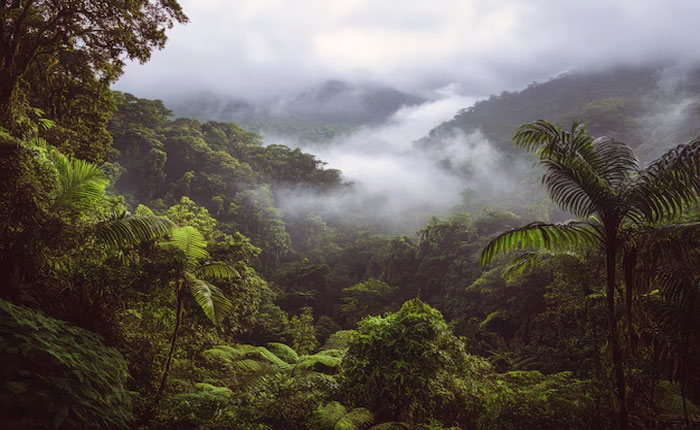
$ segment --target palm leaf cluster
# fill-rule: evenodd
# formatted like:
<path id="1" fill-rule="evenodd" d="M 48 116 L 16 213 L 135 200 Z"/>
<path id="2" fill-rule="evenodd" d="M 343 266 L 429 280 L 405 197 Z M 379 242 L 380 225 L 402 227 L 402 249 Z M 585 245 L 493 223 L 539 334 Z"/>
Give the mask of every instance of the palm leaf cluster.
<path id="1" fill-rule="evenodd" d="M 240 278 L 240 274 L 228 264 L 220 262 L 206 262 L 210 257 L 206 249 L 207 243 L 204 237 L 195 227 L 187 226 L 173 229 L 168 240 L 163 242 L 161 246 L 175 251 L 180 263 L 182 274 L 181 280 L 183 285 L 189 288 L 193 298 L 207 317 L 215 324 L 221 322 L 226 315 L 231 312 L 233 305 L 231 301 L 221 289 L 204 278 L 224 280 Z"/>
<path id="2" fill-rule="evenodd" d="M 175 226 L 168 218 L 152 215 L 144 215 L 134 214 L 134 216 L 126 211 L 114 214 L 109 218 L 100 222 L 96 226 L 96 233 L 98 242 L 107 248 L 117 250 L 142 243 L 156 240 L 167 236 Z"/>
<path id="3" fill-rule="evenodd" d="M 542 182 L 551 200 L 564 210 L 576 216 L 578 220 L 557 224 L 534 223 L 502 233 L 490 241 L 481 252 L 481 266 L 491 263 L 496 255 L 519 251 L 516 261 L 505 272 L 516 273 L 532 266 L 537 256 L 530 250 L 577 251 L 597 245 L 606 255 L 606 285 L 605 296 L 608 325 L 608 339 L 615 382 L 619 428 L 628 429 L 624 359 L 619 343 L 616 312 L 617 266 L 622 259 L 625 312 L 628 338 L 633 348 L 636 341 L 632 323 L 634 298 L 640 291 L 640 277 L 661 285 L 667 300 L 671 290 L 685 291 L 689 288 L 677 288 L 682 275 L 673 270 L 664 275 L 660 267 L 672 267 L 666 264 L 657 264 L 660 255 L 677 253 L 681 261 L 694 249 L 683 239 L 700 233 L 700 223 L 658 226 L 676 219 L 689 206 L 700 201 L 700 137 L 676 147 L 645 168 L 641 168 L 632 150 L 625 144 L 606 137 L 595 139 L 588 135 L 580 123 L 574 123 L 568 131 L 543 120 L 520 126 L 513 138 L 514 145 L 535 154 L 544 170 Z M 660 300 L 661 306 L 678 306 L 678 301 Z M 665 314 L 678 314 L 680 310 L 675 309 Z"/>
<path id="4" fill-rule="evenodd" d="M 55 168 L 57 176 L 57 187 L 52 209 L 56 211 L 73 210 L 86 210 L 90 209 L 105 196 L 105 190 L 109 182 L 105 174 L 96 164 L 83 160 L 71 158 L 52 148 L 48 150 L 48 158 Z"/>
<path id="5" fill-rule="evenodd" d="M 558 224 L 534 223 L 499 234 L 482 250 L 481 265 L 487 265 L 499 254 L 524 249 L 577 250 L 595 243 L 605 245 L 607 228 L 617 229 L 622 225 L 630 224 L 636 227 L 649 226 L 678 215 L 690 204 L 698 202 L 700 197 L 700 137 L 678 146 L 644 169 L 640 168 L 639 163 L 632 150 L 625 144 L 606 137 L 595 139 L 588 135 L 581 123 L 574 123 L 568 132 L 544 120 L 519 127 L 513 138 L 514 145 L 534 153 L 545 171 L 542 177 L 542 182 L 550 198 L 563 209 L 575 215 L 580 220 Z"/>

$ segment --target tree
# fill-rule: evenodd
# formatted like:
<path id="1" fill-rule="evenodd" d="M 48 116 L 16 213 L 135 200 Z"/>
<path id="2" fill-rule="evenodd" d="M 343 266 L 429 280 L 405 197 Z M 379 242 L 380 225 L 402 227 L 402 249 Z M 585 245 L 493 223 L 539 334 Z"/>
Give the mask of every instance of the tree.
<path id="1" fill-rule="evenodd" d="M 490 366 L 483 360 L 466 354 L 463 342 L 452 333 L 439 311 L 416 299 L 404 303 L 398 311 L 383 317 L 367 317 L 360 322 L 342 362 L 341 369 L 346 394 L 353 406 L 368 406 L 375 412 L 379 421 L 406 421 L 415 424 L 428 422 L 433 419 L 456 424 L 461 428 L 473 428 L 481 407 L 481 400 L 476 387 L 490 370 Z"/>
<path id="2" fill-rule="evenodd" d="M 112 83 L 122 72 L 125 58 L 144 62 L 148 60 L 152 51 L 163 47 L 167 39 L 165 32 L 176 22 L 185 23 L 187 18 L 176 0 L 146 0 L 124 1 L 102 0 L 0 0 L 0 119 L 10 122 L 15 99 L 19 98 L 19 84 L 30 67 L 47 56 L 52 56 L 67 53 L 78 58 L 80 64 L 102 80 Z"/>
<path id="3" fill-rule="evenodd" d="M 231 310 L 233 306 L 231 302 L 220 288 L 201 278 L 202 277 L 222 279 L 230 279 L 241 276 L 228 264 L 217 262 L 205 263 L 209 256 L 206 247 L 207 243 L 201 233 L 191 226 L 186 226 L 173 229 L 169 240 L 163 243 L 164 247 L 173 250 L 176 256 L 177 273 L 174 281 L 176 302 L 175 316 L 176 320 L 164 369 L 156 395 L 150 408 L 142 419 L 148 421 L 152 417 L 166 387 L 168 374 L 174 353 L 185 308 L 185 300 L 190 292 L 191 296 L 209 320 L 217 326 Z"/>
<path id="4" fill-rule="evenodd" d="M 43 267 L 50 262 L 55 265 L 58 256 L 67 249 L 80 249 L 92 241 L 96 242 L 105 253 L 112 254 L 137 244 L 158 239 L 169 233 L 173 225 L 168 219 L 150 214 L 131 214 L 123 210 L 111 215 L 105 211 L 108 199 L 106 188 L 109 182 L 104 172 L 95 164 L 66 156 L 40 139 L 29 142 L 0 135 L 0 151 L 3 155 L 0 166 L 3 173 L 0 177 L 0 196 L 3 203 L 0 207 L 0 240 L 2 244 L 0 248 L 0 283 L 3 287 L 0 291 L 5 297 L 16 296 L 21 284 L 31 284 L 41 272 Z"/>
<path id="5" fill-rule="evenodd" d="M 482 252 L 481 259 L 482 266 L 490 263 L 498 253 L 536 248 L 555 250 L 599 247 L 606 255 L 606 311 L 608 323 L 608 340 L 612 358 L 618 414 L 618 424 L 621 429 L 628 429 L 628 424 L 624 367 L 619 341 L 615 303 L 618 259 L 627 245 L 632 232 L 671 220 L 687 206 L 700 198 L 700 138 L 676 147 L 644 169 L 640 168 L 637 158 L 627 145 L 606 137 L 592 139 L 581 124 L 575 122 L 568 132 L 544 120 L 520 126 L 513 138 L 515 146 L 535 153 L 545 171 L 541 180 L 551 199 L 564 210 L 573 213 L 579 220 L 556 224 L 536 222 L 502 233 L 489 242 Z"/>

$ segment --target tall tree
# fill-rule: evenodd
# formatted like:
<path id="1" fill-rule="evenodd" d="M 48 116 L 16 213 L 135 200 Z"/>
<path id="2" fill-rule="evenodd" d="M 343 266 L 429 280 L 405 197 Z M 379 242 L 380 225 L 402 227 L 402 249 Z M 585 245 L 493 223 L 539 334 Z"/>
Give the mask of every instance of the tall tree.
<path id="1" fill-rule="evenodd" d="M 72 58 L 79 58 L 82 66 L 104 81 L 113 82 L 122 72 L 125 59 L 143 62 L 148 60 L 152 51 L 163 47 L 167 39 L 165 32 L 177 22 L 184 23 L 187 19 L 177 0 L 0 0 L 0 120 L 9 123 L 14 119 L 14 107 L 21 98 L 20 84 L 25 74 L 33 65 L 47 57 L 54 57 L 56 61 L 62 61 L 61 53 L 69 53 Z M 51 67 L 44 71 L 50 73 Z"/>
<path id="2" fill-rule="evenodd" d="M 621 352 L 615 304 L 618 260 L 626 246 L 631 232 L 674 219 L 687 205 L 700 200 L 700 137 L 676 147 L 642 170 L 633 152 L 627 145 L 606 137 L 595 139 L 588 135 L 581 124 L 574 123 L 569 132 L 543 120 L 521 126 L 513 137 L 514 145 L 536 154 L 545 172 L 541 180 L 551 199 L 563 209 L 574 214 L 578 220 L 560 224 L 548 224 L 536 222 L 502 233 L 489 242 L 482 252 L 481 265 L 489 264 L 497 254 L 511 251 L 541 248 L 554 250 L 598 246 L 606 255 L 606 306 L 608 325 L 608 338 L 615 381 L 619 429 L 629 428 L 623 357 Z"/>
<path id="3" fill-rule="evenodd" d="M 163 243 L 164 247 L 175 251 L 177 258 L 177 273 L 174 282 L 175 287 L 176 307 L 175 314 L 176 320 L 164 369 L 156 395 L 150 408 L 142 419 L 147 422 L 152 417 L 166 387 L 168 375 L 180 330 L 187 297 L 190 295 L 202 310 L 208 319 L 217 325 L 232 309 L 233 305 L 222 290 L 203 278 L 231 279 L 240 276 L 235 269 L 225 263 L 217 262 L 206 262 L 209 258 L 209 254 L 206 249 L 207 242 L 198 230 L 190 226 L 185 226 L 174 229 L 169 240 Z"/>

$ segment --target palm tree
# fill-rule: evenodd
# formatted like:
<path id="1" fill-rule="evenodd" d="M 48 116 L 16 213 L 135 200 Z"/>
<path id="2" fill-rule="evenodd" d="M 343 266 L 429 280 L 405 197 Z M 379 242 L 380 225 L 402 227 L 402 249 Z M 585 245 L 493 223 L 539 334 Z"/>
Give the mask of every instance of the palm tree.
<path id="1" fill-rule="evenodd" d="M 169 240 L 162 242 L 162 246 L 175 252 L 177 267 L 177 275 L 174 283 L 176 302 L 175 314 L 176 320 L 164 369 L 156 395 L 151 406 L 146 412 L 143 420 L 147 421 L 152 417 L 166 387 L 168 374 L 179 333 L 185 308 L 185 302 L 188 296 L 192 297 L 208 319 L 217 326 L 232 309 L 233 305 L 221 289 L 202 278 L 231 279 L 240 277 L 237 271 L 226 263 L 218 262 L 205 262 L 210 258 L 206 248 L 207 242 L 198 230 L 190 226 L 173 228 Z"/>
<path id="2" fill-rule="evenodd" d="M 627 246 L 632 232 L 645 229 L 673 219 L 690 203 L 697 202 L 700 197 L 700 137 L 676 147 L 642 170 L 635 155 L 627 145 L 606 137 L 592 139 L 580 123 L 574 123 L 569 132 L 543 120 L 521 126 L 516 132 L 513 139 L 515 146 L 536 154 L 544 171 L 542 181 L 551 199 L 564 210 L 573 213 L 578 219 L 566 223 L 552 224 L 536 222 L 501 233 L 487 244 L 481 255 L 481 266 L 489 264 L 497 254 L 511 251 L 536 249 L 565 250 L 598 247 L 604 252 L 606 259 L 606 309 L 608 325 L 608 337 L 614 374 L 619 428 L 628 429 L 625 377 L 615 312 L 615 296 L 618 258 Z"/>

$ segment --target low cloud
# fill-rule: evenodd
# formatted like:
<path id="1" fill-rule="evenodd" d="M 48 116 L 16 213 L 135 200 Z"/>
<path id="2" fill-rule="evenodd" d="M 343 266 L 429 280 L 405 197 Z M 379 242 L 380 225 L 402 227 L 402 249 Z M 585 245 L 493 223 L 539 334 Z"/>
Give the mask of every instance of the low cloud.
<path id="1" fill-rule="evenodd" d="M 394 229 L 413 229 L 423 224 L 430 215 L 447 213 L 462 202 L 461 193 L 467 189 L 479 190 L 482 195 L 491 195 L 505 192 L 513 186 L 512 174 L 503 167 L 502 157 L 479 131 L 466 135 L 456 130 L 431 148 L 417 147 L 413 142 L 426 134 L 434 125 L 450 118 L 459 107 L 472 104 L 473 100 L 456 95 L 454 87 L 441 90 L 441 99 L 416 106 L 405 107 L 396 112 L 384 125 L 363 127 L 353 134 L 302 148 L 328 163 L 327 167 L 341 169 L 345 180 L 353 183 L 352 187 L 321 194 L 304 189 L 281 190 L 278 194 L 279 204 L 288 216 L 299 216 L 308 213 L 320 214 L 331 219 L 335 216 L 354 217 L 359 221 L 379 224 Z M 264 136 L 267 143 L 294 144 L 279 136 Z"/>
<path id="2" fill-rule="evenodd" d="M 180 0 L 192 22 L 172 29 L 166 49 L 155 53 L 147 65 L 130 64 L 116 88 L 145 97 L 168 98 L 175 93 L 208 90 L 230 96 L 259 100 L 294 93 L 329 79 L 338 79 L 351 82 L 375 82 L 413 93 L 432 90 L 451 82 L 461 82 L 466 95 L 481 96 L 521 88 L 534 80 L 543 80 L 569 69 L 604 69 L 612 66 L 663 61 L 696 64 L 700 57 L 696 42 L 700 37 L 700 27 L 696 22 L 700 12 L 700 2 L 692 0 L 647 0 L 643 1 L 575 0 L 565 2 L 504 0 L 373 1 L 367 0 L 301 0 L 292 2 L 283 0 Z"/>

